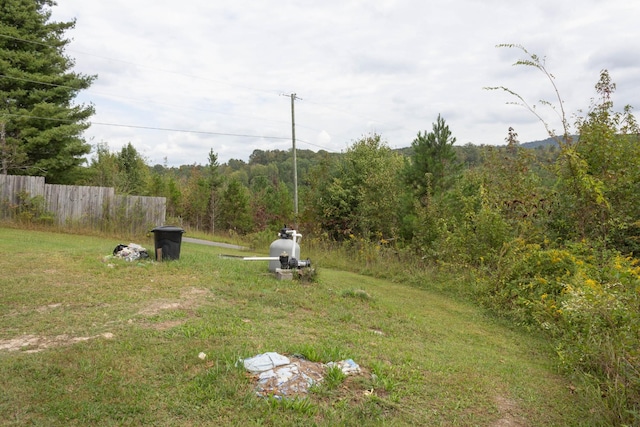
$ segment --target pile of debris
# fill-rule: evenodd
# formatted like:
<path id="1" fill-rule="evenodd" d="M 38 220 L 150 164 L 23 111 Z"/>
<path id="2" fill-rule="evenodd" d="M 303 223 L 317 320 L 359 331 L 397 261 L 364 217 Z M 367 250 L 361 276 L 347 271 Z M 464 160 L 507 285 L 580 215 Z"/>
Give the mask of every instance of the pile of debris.
<path id="1" fill-rule="evenodd" d="M 267 352 L 248 359 L 241 359 L 246 370 L 250 372 L 256 382 L 256 395 L 264 397 L 272 396 L 277 398 L 288 397 L 294 397 L 306 394 L 312 385 L 322 382 L 326 369 L 337 365 L 345 375 L 354 375 L 362 372 L 357 363 L 350 359 L 338 362 L 330 362 L 326 364 L 308 361 L 300 357 L 287 357 L 274 352 Z"/>
<path id="2" fill-rule="evenodd" d="M 113 256 L 116 257 L 121 258 L 127 261 L 133 261 L 141 259 L 146 259 L 150 257 L 146 249 L 140 245 L 134 243 L 130 243 L 129 245 L 120 244 L 116 246 L 113 252 Z"/>

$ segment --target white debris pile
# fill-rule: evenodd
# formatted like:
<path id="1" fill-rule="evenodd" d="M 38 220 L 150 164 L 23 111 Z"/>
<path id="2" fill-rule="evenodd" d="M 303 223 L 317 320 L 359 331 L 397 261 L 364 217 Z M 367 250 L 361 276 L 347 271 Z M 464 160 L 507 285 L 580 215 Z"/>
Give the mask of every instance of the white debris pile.
<path id="1" fill-rule="evenodd" d="M 341 361 L 337 362 L 331 362 L 327 363 L 327 367 L 332 367 L 336 366 L 340 368 L 342 372 L 346 375 L 353 375 L 360 374 L 361 372 L 360 366 L 351 359 Z"/>
<path id="2" fill-rule="evenodd" d="M 302 358 L 294 357 L 289 358 L 274 352 L 268 352 L 246 359 L 241 359 L 245 367 L 253 376 L 257 383 L 256 392 L 257 396 L 292 397 L 306 394 L 311 386 L 321 382 L 327 368 L 331 366 L 339 366 L 346 375 L 353 375 L 361 372 L 360 367 L 351 359 L 338 362 L 330 362 L 326 364 L 308 361 Z"/>
<path id="3" fill-rule="evenodd" d="M 127 261 L 133 261 L 141 259 L 145 259 L 149 258 L 148 252 L 145 248 L 138 244 L 133 243 L 129 243 L 128 245 L 121 244 L 117 245 L 113 252 L 113 257 L 121 258 Z"/>

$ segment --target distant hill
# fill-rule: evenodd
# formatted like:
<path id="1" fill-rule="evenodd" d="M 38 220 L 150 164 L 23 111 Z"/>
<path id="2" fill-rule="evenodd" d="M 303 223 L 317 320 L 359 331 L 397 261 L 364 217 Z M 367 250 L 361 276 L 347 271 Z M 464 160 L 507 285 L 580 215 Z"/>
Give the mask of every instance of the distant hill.
<path id="1" fill-rule="evenodd" d="M 533 149 L 540 147 L 557 146 L 558 144 L 556 139 L 552 137 L 549 137 L 549 138 L 542 140 L 533 141 L 519 144 L 521 147 Z"/>
<path id="2" fill-rule="evenodd" d="M 534 149 L 539 147 L 558 146 L 558 142 L 557 142 L 556 138 L 550 137 L 549 138 L 542 140 L 534 141 L 520 144 L 521 147 Z M 574 135 L 570 137 L 575 141 L 577 141 L 578 137 L 577 135 Z"/>
<path id="3" fill-rule="evenodd" d="M 524 148 L 533 149 L 540 147 L 558 146 L 558 143 L 556 139 L 552 137 L 546 138 L 548 139 L 532 141 L 524 143 L 520 143 L 519 146 Z M 396 148 L 395 151 L 402 155 L 409 156 L 413 154 L 413 148 L 409 146 L 409 147 Z M 572 136 L 574 142 L 578 140 L 578 136 Z M 506 143 L 502 145 L 494 146 L 495 147 L 505 147 Z M 456 145 L 456 148 L 464 147 L 465 146 Z"/>

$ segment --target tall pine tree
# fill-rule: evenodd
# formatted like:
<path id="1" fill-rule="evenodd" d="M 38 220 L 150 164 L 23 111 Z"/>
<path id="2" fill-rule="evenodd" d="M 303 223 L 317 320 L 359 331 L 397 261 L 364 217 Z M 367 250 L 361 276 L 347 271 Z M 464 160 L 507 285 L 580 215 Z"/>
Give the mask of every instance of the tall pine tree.
<path id="1" fill-rule="evenodd" d="M 94 113 L 93 106 L 73 102 L 79 91 L 88 88 L 96 77 L 73 72 L 74 60 L 65 55 L 65 48 L 70 41 L 64 38 L 64 32 L 75 27 L 75 21 L 65 22 L 51 22 L 51 9 L 56 3 L 52 0 L 3 0 L 0 4 L 0 132 L 0 173 L 36 175 L 44 176 L 49 183 L 71 184 L 77 180 L 85 156 L 92 149 L 82 136 L 82 132 L 89 127 L 89 119 Z"/>
<path id="2" fill-rule="evenodd" d="M 438 114 L 437 121 L 432 126 L 432 132 L 418 133 L 417 137 L 412 143 L 413 155 L 405 170 L 405 179 L 414 189 L 419 198 L 427 197 L 436 192 L 440 192 L 445 188 L 448 176 L 458 171 L 460 167 L 456 159 L 456 153 L 453 147 L 456 141 L 444 119 Z"/>

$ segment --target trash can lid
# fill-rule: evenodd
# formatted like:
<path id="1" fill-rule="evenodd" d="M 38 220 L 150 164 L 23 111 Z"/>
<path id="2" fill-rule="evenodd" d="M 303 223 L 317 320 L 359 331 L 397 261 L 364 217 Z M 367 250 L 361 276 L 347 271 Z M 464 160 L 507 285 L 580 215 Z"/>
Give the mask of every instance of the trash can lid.
<path id="1" fill-rule="evenodd" d="M 175 226 L 159 226 L 152 229 L 151 232 L 161 231 L 170 232 L 179 232 L 183 233 L 186 232 L 182 228 Z"/>

